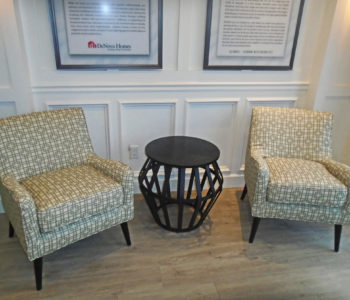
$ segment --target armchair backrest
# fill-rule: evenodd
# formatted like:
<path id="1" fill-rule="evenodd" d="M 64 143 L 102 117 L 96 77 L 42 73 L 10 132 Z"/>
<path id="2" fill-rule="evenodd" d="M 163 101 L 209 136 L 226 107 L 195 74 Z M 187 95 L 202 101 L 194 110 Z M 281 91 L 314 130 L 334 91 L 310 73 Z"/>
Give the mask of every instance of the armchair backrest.
<path id="1" fill-rule="evenodd" d="M 64 109 L 38 112 L 0 119 L 0 176 L 4 174 L 13 174 L 19 181 L 31 176 L 66 167 L 83 163 L 89 153 L 93 150 L 86 123 L 84 114 L 81 108 Z"/>
<path id="2" fill-rule="evenodd" d="M 331 137 L 333 118 L 333 114 L 326 112 L 322 112 L 293 108 L 261 107 L 254 107 L 253 109 L 248 147 L 258 147 L 262 149 L 264 156 L 271 157 L 284 157 L 314 160 L 325 158 L 331 158 L 332 152 Z"/>

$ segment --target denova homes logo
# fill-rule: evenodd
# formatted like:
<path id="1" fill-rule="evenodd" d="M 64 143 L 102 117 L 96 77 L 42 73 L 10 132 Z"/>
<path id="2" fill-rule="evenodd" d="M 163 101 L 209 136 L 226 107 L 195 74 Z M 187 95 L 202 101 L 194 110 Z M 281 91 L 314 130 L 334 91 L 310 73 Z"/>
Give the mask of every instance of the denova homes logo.
<path id="1" fill-rule="evenodd" d="M 114 50 L 131 50 L 131 45 L 127 44 L 122 44 L 118 43 L 114 44 L 104 43 L 96 43 L 93 41 L 89 41 L 88 44 L 88 48 L 102 48 Z"/>
<path id="2" fill-rule="evenodd" d="M 93 41 L 89 41 L 88 44 L 88 48 L 97 48 L 97 46 Z"/>

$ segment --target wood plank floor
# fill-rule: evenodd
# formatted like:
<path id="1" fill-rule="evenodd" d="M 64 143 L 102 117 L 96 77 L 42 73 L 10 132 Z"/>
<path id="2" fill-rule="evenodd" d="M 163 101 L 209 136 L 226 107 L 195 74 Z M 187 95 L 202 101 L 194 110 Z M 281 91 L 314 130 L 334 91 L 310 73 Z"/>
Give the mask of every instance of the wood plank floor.
<path id="1" fill-rule="evenodd" d="M 242 189 L 225 189 L 202 227 L 194 232 L 177 234 L 166 231 L 155 224 L 141 195 L 135 197 L 135 218 L 129 225 L 132 241 L 132 247 L 126 247 L 120 226 L 113 228 L 62 249 L 44 258 L 43 290 L 39 292 L 35 291 L 33 267 L 24 254 L 16 238 L 9 239 L 7 218 L 4 214 L 0 215 L 0 299 L 194 299 L 350 299 L 350 226 L 344 228 L 340 252 L 333 253 L 333 227 L 328 225 L 278 220 L 262 220 L 254 244 L 247 244 L 251 222 L 249 203 L 238 200 Z"/>

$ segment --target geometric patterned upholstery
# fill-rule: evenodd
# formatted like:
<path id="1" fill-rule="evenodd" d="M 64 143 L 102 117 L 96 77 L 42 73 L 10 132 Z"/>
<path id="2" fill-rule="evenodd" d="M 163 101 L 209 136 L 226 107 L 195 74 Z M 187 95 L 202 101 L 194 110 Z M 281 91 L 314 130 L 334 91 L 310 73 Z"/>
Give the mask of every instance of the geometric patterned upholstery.
<path id="1" fill-rule="evenodd" d="M 21 182 L 21 183 L 31 195 L 34 201 L 37 211 L 39 228 L 41 232 L 48 232 L 58 228 L 58 227 L 70 224 L 79 220 L 122 205 L 123 201 L 123 190 L 119 183 L 92 167 L 87 165 L 79 165 L 63 169 L 53 171 L 31 177 Z"/>
<path id="2" fill-rule="evenodd" d="M 335 177 L 331 175 L 323 165 L 317 162 L 290 158 L 265 158 L 266 162 L 270 172 L 269 180 L 267 188 L 267 201 L 280 203 L 317 205 L 322 206 L 337 207 L 339 208 L 343 206 L 347 197 L 347 187 Z"/>
<path id="3" fill-rule="evenodd" d="M 267 157 L 284 157 L 297 158 L 309 160 L 316 160 L 331 156 L 332 152 L 331 143 L 331 134 L 333 117 L 331 113 L 314 111 L 292 108 L 283 108 L 255 107 L 253 110 L 253 116 L 251 124 L 251 138 L 250 143 L 252 147 L 257 146 L 261 147 L 264 151 L 263 155 Z"/>
<path id="4" fill-rule="evenodd" d="M 63 109 L 38 112 L 0 119 L 0 194 L 4 209 L 29 260 L 33 260 L 44 256 L 70 244 L 112 227 L 132 220 L 134 215 L 134 175 L 130 167 L 120 162 L 102 158 L 94 153 L 88 131 L 83 110 L 79 108 Z"/>
<path id="5" fill-rule="evenodd" d="M 252 116 L 247 148 L 244 174 L 252 216 L 260 218 L 274 218 L 304 221 L 316 221 L 334 224 L 345 224 L 350 223 L 350 167 L 332 160 L 332 143 L 331 136 L 333 117 L 331 113 L 292 108 L 268 107 L 253 107 Z"/>
<path id="6" fill-rule="evenodd" d="M 12 174 L 19 181 L 35 175 L 83 163 L 86 159 L 87 155 L 93 151 L 84 115 L 80 108 L 74 108 L 51 111 L 46 111 L 14 116 L 8 118 L 0 119 L 0 176 L 4 174 Z"/>

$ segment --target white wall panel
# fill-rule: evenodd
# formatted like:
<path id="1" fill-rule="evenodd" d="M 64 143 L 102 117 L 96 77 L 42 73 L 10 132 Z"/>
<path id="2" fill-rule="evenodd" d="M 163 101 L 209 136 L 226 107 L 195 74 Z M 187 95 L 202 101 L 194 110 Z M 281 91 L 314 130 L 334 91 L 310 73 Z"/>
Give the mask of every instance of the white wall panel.
<path id="1" fill-rule="evenodd" d="M 140 170 L 146 158 L 144 154 L 144 149 L 147 144 L 154 139 L 175 134 L 176 100 L 155 100 L 133 101 L 120 101 L 120 110 L 121 146 L 122 161 L 128 163 L 133 169 L 135 173 Z M 130 160 L 129 149 L 130 145 L 139 145 L 139 158 Z"/>
<path id="2" fill-rule="evenodd" d="M 16 106 L 14 102 L 0 101 L 0 118 L 3 118 L 11 116 L 16 114 Z"/>
<path id="3" fill-rule="evenodd" d="M 221 153 L 219 161 L 219 165 L 228 169 L 231 169 L 232 161 L 232 154 L 234 151 L 234 144 L 235 120 L 237 113 L 237 106 L 238 98 L 196 98 L 186 99 L 185 131 L 185 134 L 191 136 L 202 138 L 212 142 L 219 148 Z"/>
<path id="4" fill-rule="evenodd" d="M 4 43 L 2 36 L 1 29 L 0 32 L 0 88 L 2 87 L 6 87 L 10 85 L 10 76 L 8 67 L 8 63 L 7 58 L 6 51 Z"/>
<path id="5" fill-rule="evenodd" d="M 317 91 L 314 108 L 318 110 L 332 112 L 334 115 L 333 140 L 333 157 L 337 160 L 350 165 L 350 74 L 350 57 L 349 53 L 350 41 L 350 1 L 346 0 L 338 0 L 336 4 L 336 8 L 333 20 L 330 37 Z"/>

